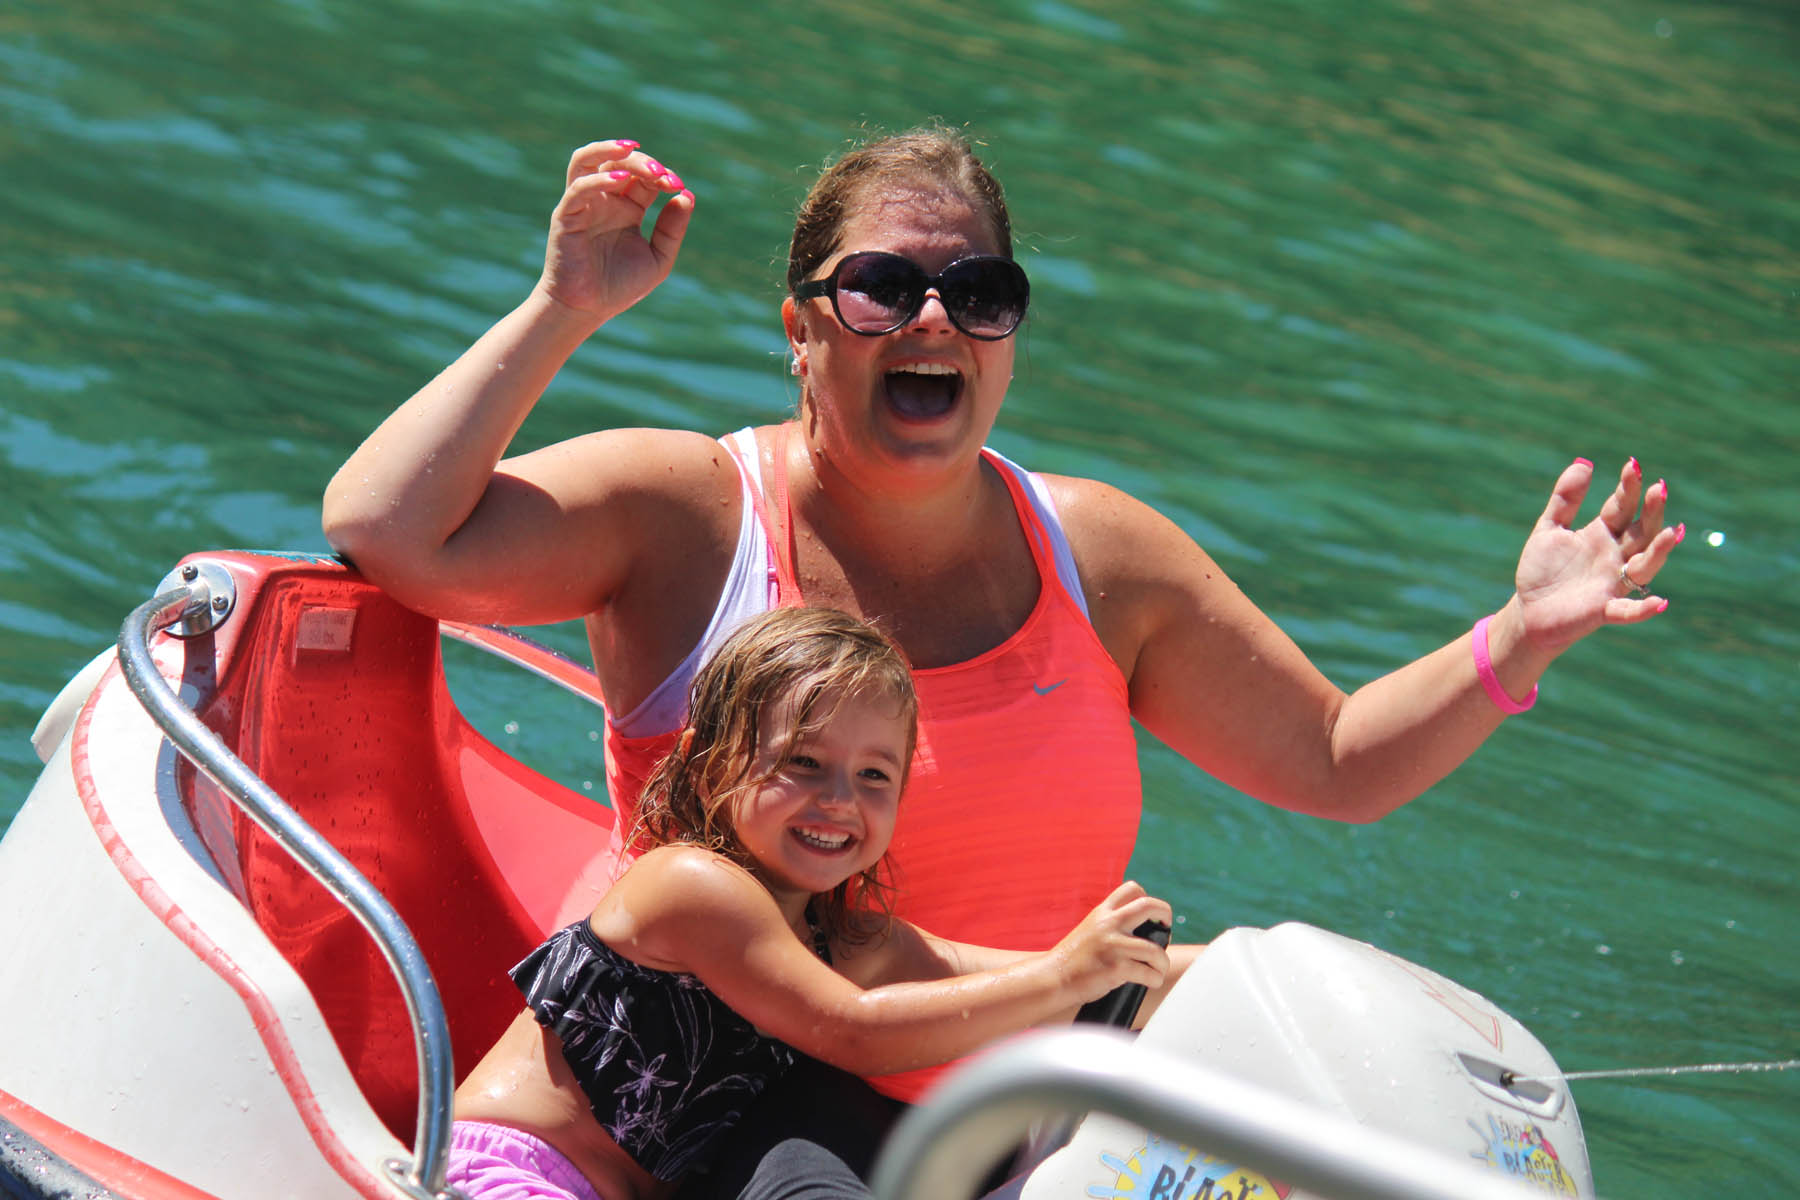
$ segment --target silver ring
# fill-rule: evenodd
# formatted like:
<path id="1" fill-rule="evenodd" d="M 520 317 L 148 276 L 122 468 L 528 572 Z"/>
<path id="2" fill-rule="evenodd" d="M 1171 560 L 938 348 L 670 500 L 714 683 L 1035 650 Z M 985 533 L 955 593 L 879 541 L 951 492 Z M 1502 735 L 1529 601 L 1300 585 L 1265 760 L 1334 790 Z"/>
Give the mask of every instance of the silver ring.
<path id="1" fill-rule="evenodd" d="M 1631 597 L 1637 599 L 1647 598 L 1650 594 L 1648 587 L 1637 582 L 1629 575 L 1627 567 L 1622 565 L 1618 574 L 1619 580 L 1626 586 Z"/>

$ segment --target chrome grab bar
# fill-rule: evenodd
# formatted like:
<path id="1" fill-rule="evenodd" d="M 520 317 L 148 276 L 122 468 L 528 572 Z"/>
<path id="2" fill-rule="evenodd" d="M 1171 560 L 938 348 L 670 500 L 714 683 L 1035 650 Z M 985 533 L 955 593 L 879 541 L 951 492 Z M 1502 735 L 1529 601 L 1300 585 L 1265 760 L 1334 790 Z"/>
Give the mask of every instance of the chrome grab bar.
<path id="1" fill-rule="evenodd" d="M 451 1043 L 445 1010 L 433 976 L 413 936 L 385 897 L 340 853 L 223 744 L 180 699 L 163 678 L 148 648 L 150 632 L 182 622 L 191 633 L 205 630 L 232 606 L 228 593 L 229 575 L 221 570 L 195 571 L 183 568 L 184 582 L 153 597 L 126 617 L 118 639 L 119 660 L 126 684 L 174 747 L 232 797 L 249 816 L 357 917 L 381 950 L 399 983 L 412 1023 L 420 1077 L 418 1118 L 412 1165 L 396 1159 L 385 1164 L 391 1183 L 416 1200 L 441 1200 L 450 1195 L 445 1186 L 454 1082 Z"/>
<path id="2" fill-rule="evenodd" d="M 871 1187 L 882 1200 L 960 1200 L 971 1195 L 995 1162 L 1024 1139 L 1033 1121 L 1045 1115 L 1106 1111 L 1187 1147 L 1198 1147 L 1335 1200 L 1519 1200 L 1524 1184 L 1329 1112 L 1138 1045 L 1123 1032 L 1066 1030 L 1032 1033 L 994 1049 L 952 1075 L 897 1124 L 875 1166 Z"/>

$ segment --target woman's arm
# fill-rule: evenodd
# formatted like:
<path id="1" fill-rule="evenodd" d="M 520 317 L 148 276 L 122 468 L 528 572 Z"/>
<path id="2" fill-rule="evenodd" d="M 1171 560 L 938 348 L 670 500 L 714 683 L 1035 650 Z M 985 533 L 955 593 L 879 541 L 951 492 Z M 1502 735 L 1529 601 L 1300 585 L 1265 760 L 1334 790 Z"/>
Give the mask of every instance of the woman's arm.
<path id="1" fill-rule="evenodd" d="M 1123 493 L 1089 481 L 1053 480 L 1081 569 L 1095 626 L 1128 680 L 1134 716 L 1167 744 L 1227 784 L 1282 807 L 1348 821 L 1374 821 L 1422 792 L 1465 760 L 1504 718 L 1477 674 L 1469 634 L 1345 696 L 1316 669 L 1294 643 L 1248 600 L 1209 557 L 1172 523 Z M 1525 697 L 1554 657 L 1600 624 L 1645 621 L 1666 606 L 1656 598 L 1627 599 L 1619 571 L 1648 584 L 1682 535 L 1663 526 L 1666 485 L 1644 490 L 1634 460 L 1592 523 L 1572 528 L 1592 476 L 1592 466 L 1580 460 L 1564 471 L 1520 558 L 1514 596 L 1489 623 L 1489 644 L 1496 683 L 1513 698 Z"/>
<path id="2" fill-rule="evenodd" d="M 910 940 L 911 927 L 895 922 L 900 951 L 865 957 L 856 982 L 821 962 L 788 925 L 766 889 L 740 868 L 693 848 L 671 847 L 646 854 L 609 893 L 593 917 L 595 932 L 616 950 L 650 967 L 693 973 L 726 1004 L 761 1030 L 814 1057 L 859 1075 L 885 1074 L 949 1061 L 998 1038 L 1062 1015 L 1126 982 L 1160 983 L 1167 958 L 1160 948 L 1130 933 L 1146 920 L 1170 920 L 1169 907 L 1132 884 L 1123 885 L 1056 948 L 967 975 L 900 981 L 894 975 L 937 960 Z"/>
<path id="3" fill-rule="evenodd" d="M 502 455 L 530 411 L 569 356 L 604 322 L 631 306 L 669 275 L 693 210 L 693 199 L 661 166 L 625 142 L 597 142 L 574 152 L 552 221 L 543 275 L 527 299 L 379 426 L 338 472 L 324 494 L 323 525 L 329 541 L 381 585 L 415 608 L 472 619 L 549 620 L 581 615 L 598 607 L 627 572 L 638 541 L 654 540 L 632 519 L 631 497 L 651 512 L 661 504 L 717 504 L 716 481 L 732 473 L 707 470 L 711 457 L 698 437 L 626 430 L 584 438 L 501 464 Z M 677 191 L 659 211 L 647 238 L 641 228 L 658 196 Z"/>

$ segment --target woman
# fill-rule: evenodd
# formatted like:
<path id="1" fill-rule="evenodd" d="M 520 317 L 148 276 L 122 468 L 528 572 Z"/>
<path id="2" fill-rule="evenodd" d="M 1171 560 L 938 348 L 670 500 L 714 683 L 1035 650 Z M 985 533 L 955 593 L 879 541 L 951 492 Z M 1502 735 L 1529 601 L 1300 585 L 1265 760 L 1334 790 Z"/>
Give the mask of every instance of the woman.
<path id="1" fill-rule="evenodd" d="M 1465 636 L 1347 695 L 1330 683 L 1187 535 L 1147 506 L 1096 480 L 1029 475 L 982 449 L 1007 391 L 1028 288 L 1011 259 L 1010 224 L 1000 188 L 956 133 L 930 128 L 863 146 L 826 171 L 798 215 L 781 315 L 801 392 L 797 422 L 735 434 L 726 445 L 698 433 L 646 429 L 602 431 L 502 462 L 506 446 L 558 369 L 589 336 L 668 277 L 696 205 L 678 178 L 631 141 L 599 141 L 574 152 L 552 221 L 544 275 L 524 302 L 380 426 L 332 480 L 323 517 L 330 542 L 403 603 L 439 617 L 523 623 L 585 618 L 609 715 L 609 780 L 616 805 L 628 812 L 642 771 L 681 726 L 680 699 L 701 656 L 749 612 L 801 600 L 879 620 L 913 662 L 921 699 L 920 747 L 893 852 L 904 917 L 954 940 L 1028 950 L 1048 947 L 1120 880 L 1135 836 L 1140 794 L 1130 717 L 1203 769 L 1267 803 L 1344 821 L 1373 821 L 1426 789 L 1465 759 L 1508 713 L 1523 710 L 1552 659 L 1600 624 L 1644 621 L 1667 606 L 1645 590 L 1683 533 L 1663 526 L 1667 491 L 1628 462 L 1593 522 L 1573 527 L 1594 472 L 1584 459 L 1563 470 L 1519 560 L 1514 597 Z M 900 1078 L 882 1088 L 909 1097 L 919 1081 Z"/>

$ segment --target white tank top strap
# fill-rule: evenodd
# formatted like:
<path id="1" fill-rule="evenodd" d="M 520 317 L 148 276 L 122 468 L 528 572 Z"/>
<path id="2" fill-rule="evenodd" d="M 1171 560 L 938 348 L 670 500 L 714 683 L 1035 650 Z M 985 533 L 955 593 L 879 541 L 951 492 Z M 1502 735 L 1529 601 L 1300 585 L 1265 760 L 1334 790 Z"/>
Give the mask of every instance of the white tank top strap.
<path id="1" fill-rule="evenodd" d="M 773 524 L 769 519 L 768 500 L 762 486 L 760 471 L 760 452 L 753 427 L 745 427 L 721 439 L 738 466 L 746 511 L 758 523 L 757 542 L 765 556 L 768 595 L 766 607 L 755 611 L 765 611 L 779 604 L 779 566 L 769 539 Z"/>
<path id="2" fill-rule="evenodd" d="M 987 453 L 1012 472 L 1022 485 L 1025 493 L 1047 534 L 1059 581 L 1084 617 L 1091 618 L 1072 551 L 1049 491 L 1043 480 L 988 447 Z"/>
<path id="3" fill-rule="evenodd" d="M 738 466 L 742 499 L 739 534 L 732 563 L 712 616 L 700 641 L 656 689 L 628 714 L 607 718 L 618 734 L 632 738 L 663 734 L 679 727 L 684 718 L 692 680 L 709 655 L 744 621 L 771 608 L 775 586 L 773 558 L 757 509 L 760 496 L 754 431 L 747 427 L 721 440 Z"/>

